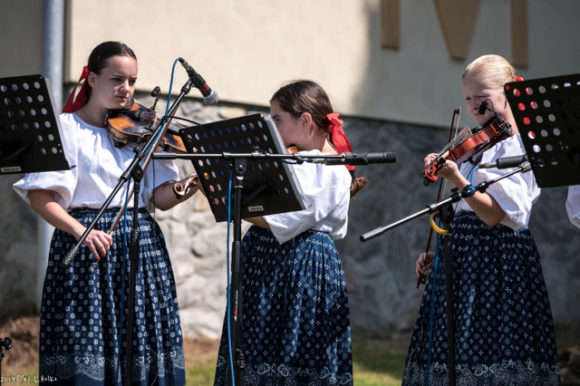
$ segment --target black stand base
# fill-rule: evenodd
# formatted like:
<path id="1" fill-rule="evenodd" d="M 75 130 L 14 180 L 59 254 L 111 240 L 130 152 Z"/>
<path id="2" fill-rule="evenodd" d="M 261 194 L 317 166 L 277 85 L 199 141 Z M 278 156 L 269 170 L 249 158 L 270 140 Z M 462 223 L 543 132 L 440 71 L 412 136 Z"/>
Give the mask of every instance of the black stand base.
<path id="1" fill-rule="evenodd" d="M 12 341 L 10 337 L 6 337 L 6 338 L 0 340 L 0 379 L 2 379 L 2 375 L 1 366 L 4 355 L 3 349 L 10 350 L 12 347 Z"/>

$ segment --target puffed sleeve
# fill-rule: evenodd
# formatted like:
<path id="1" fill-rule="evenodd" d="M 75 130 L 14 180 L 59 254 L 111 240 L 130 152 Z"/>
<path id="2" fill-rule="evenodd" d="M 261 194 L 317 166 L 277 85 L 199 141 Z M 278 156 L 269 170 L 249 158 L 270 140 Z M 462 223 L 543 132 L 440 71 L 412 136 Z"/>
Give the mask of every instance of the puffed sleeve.
<path id="1" fill-rule="evenodd" d="M 50 190 L 55 192 L 55 199 L 63 208 L 68 208 L 71 202 L 78 180 L 78 171 L 76 167 L 78 155 L 78 146 L 75 140 L 76 137 L 74 132 L 75 128 L 74 123 L 69 114 L 61 114 L 60 118 L 61 122 L 61 139 L 64 154 L 71 168 L 70 170 L 30 173 L 28 173 L 13 185 L 13 187 L 17 194 L 30 204 L 28 192 L 35 189 L 46 190 Z"/>
<path id="2" fill-rule="evenodd" d="M 295 175 L 300 193 L 304 200 L 305 210 L 269 215 L 264 217 L 276 239 L 282 244 L 309 229 L 314 229 L 327 232 L 335 239 L 342 238 L 346 235 L 348 209 L 350 197 L 350 191 L 351 175 L 344 166 L 329 166 L 321 164 L 305 163 L 297 165 L 291 165 L 291 172 Z"/>
<path id="3" fill-rule="evenodd" d="M 143 195 L 144 202 L 148 202 L 152 197 L 153 190 L 159 186 L 169 181 L 179 181 L 179 172 L 177 167 L 172 160 L 156 159 L 152 159 L 150 166 L 147 170 L 144 180 Z"/>
<path id="4" fill-rule="evenodd" d="M 491 195 L 506 214 L 504 218 L 500 223 L 509 227 L 515 230 L 526 228 L 530 217 L 532 206 L 540 195 L 540 189 L 537 185 L 533 173 L 531 171 L 524 173 L 519 172 L 492 184 L 487 188 L 486 192 Z M 484 153 L 481 162 L 486 163 L 495 161 L 500 158 L 525 154 L 525 150 L 522 143 L 519 135 L 515 135 L 494 146 L 491 150 Z M 473 184 L 491 180 L 514 170 L 514 168 L 508 169 L 502 169 L 491 168 L 487 169 L 476 169 L 474 173 L 474 182 Z"/>
<path id="5" fill-rule="evenodd" d="M 580 185 L 573 185 L 569 186 L 566 204 L 566 209 L 568 216 L 570 220 L 575 226 L 580 227 Z"/>

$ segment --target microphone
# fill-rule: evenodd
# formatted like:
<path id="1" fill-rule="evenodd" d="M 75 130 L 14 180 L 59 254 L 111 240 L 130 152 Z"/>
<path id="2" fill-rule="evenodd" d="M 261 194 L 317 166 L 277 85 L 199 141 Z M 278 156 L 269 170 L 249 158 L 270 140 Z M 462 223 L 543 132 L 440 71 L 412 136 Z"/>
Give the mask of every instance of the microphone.
<path id="1" fill-rule="evenodd" d="M 151 106 L 150 110 L 155 110 L 155 108 L 160 96 L 160 92 L 161 90 L 159 86 L 157 86 L 151 91 L 150 95 L 155 98 L 152 107 Z"/>
<path id="2" fill-rule="evenodd" d="M 389 152 L 381 153 L 369 153 L 359 154 L 347 152 L 332 157 L 317 159 L 312 162 L 317 163 L 323 163 L 327 165 L 367 165 L 373 163 L 394 163 L 397 161 L 397 157 L 396 153 Z"/>
<path id="3" fill-rule="evenodd" d="M 515 167 L 529 160 L 527 155 L 520 155 L 518 156 L 504 157 L 500 158 L 493 162 L 481 164 L 477 167 L 482 168 L 496 168 L 501 169 Z"/>
<path id="4" fill-rule="evenodd" d="M 179 61 L 185 69 L 190 79 L 195 87 L 200 91 L 203 96 L 203 100 L 206 105 L 216 104 L 219 100 L 218 94 L 210 88 L 202 76 L 193 69 L 186 60 L 180 57 Z"/>
<path id="5" fill-rule="evenodd" d="M 485 101 L 483 101 L 479 107 L 478 112 L 480 115 L 484 115 L 486 111 L 487 110 L 494 111 L 488 108 L 488 104 L 487 100 Z"/>

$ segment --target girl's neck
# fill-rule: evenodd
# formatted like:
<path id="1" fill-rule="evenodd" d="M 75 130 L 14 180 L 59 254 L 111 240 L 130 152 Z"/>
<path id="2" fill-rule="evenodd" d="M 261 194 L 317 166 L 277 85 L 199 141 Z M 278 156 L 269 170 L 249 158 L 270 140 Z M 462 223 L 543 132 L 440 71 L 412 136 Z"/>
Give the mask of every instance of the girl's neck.
<path id="1" fill-rule="evenodd" d="M 84 122 L 92 126 L 99 127 L 105 127 L 105 123 L 106 111 L 105 109 L 101 109 L 97 107 L 92 105 L 89 100 L 89 103 L 81 108 L 76 113 Z"/>
<path id="2" fill-rule="evenodd" d="M 329 139 L 325 137 L 324 144 L 320 152 L 327 153 L 337 154 L 337 152 L 333 145 L 331 143 Z"/>
<path id="3" fill-rule="evenodd" d="M 320 151 L 324 153 L 332 153 L 336 154 L 337 153 L 333 146 L 330 142 L 326 133 L 327 132 L 317 131 L 317 133 L 313 138 L 313 145 L 311 149 L 315 149 Z"/>

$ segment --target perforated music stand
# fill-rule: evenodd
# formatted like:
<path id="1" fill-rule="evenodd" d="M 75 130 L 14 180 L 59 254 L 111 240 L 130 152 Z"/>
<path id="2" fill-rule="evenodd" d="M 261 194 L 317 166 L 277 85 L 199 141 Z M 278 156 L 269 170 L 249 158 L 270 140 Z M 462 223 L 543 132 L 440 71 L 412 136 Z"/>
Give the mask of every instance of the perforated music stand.
<path id="1" fill-rule="evenodd" d="M 69 165 L 65 157 L 61 141 L 60 122 L 55 115 L 54 102 L 48 86 L 48 79 L 40 75 L 0 78 L 0 174 L 6 174 L 51 171 L 70 169 Z"/>
<path id="2" fill-rule="evenodd" d="M 184 128 L 180 132 L 189 153 L 246 153 L 259 152 L 269 154 L 286 154 L 285 147 L 271 119 L 259 113 L 247 116 Z M 250 158 L 247 165 L 248 173 L 246 173 L 242 195 L 241 217 L 245 218 L 299 210 L 304 208 L 297 191 L 294 175 L 290 173 L 288 164 L 281 160 L 271 159 L 256 159 Z M 227 220 L 227 202 L 230 162 L 224 162 L 217 158 L 204 158 L 192 159 L 193 165 L 199 177 L 209 202 L 215 218 L 219 222 Z"/>
<path id="3" fill-rule="evenodd" d="M 282 141 L 271 119 L 257 114 L 181 129 L 180 134 L 189 153 L 196 155 L 208 154 L 205 157 L 192 157 L 193 165 L 200 179 L 216 221 L 224 221 L 228 219 L 228 192 L 231 180 L 232 184 L 232 202 L 231 209 L 234 234 L 231 256 L 231 279 L 229 295 L 228 319 L 231 333 L 231 357 L 229 351 L 227 357 L 232 359 L 234 372 L 230 373 L 228 365 L 225 377 L 228 385 L 244 386 L 245 357 L 242 338 L 243 304 L 243 296 L 241 282 L 241 219 L 303 209 L 304 205 L 297 191 L 294 175 L 290 173 L 289 166 L 280 159 L 271 158 L 266 156 L 286 154 Z"/>
<path id="4" fill-rule="evenodd" d="M 535 79 L 509 83 L 504 86 L 505 91 L 524 144 L 525 149 L 538 185 L 542 187 L 553 187 L 580 184 L 580 74 Z"/>

